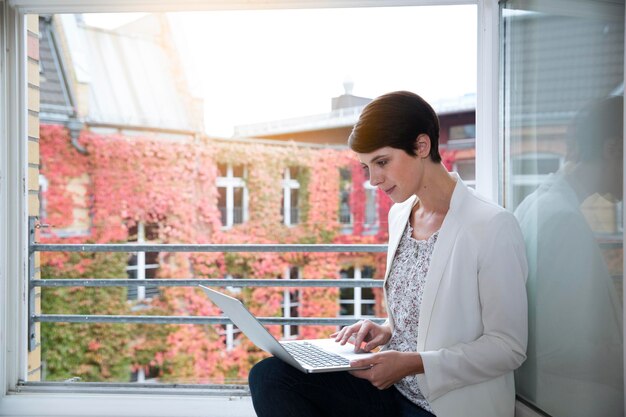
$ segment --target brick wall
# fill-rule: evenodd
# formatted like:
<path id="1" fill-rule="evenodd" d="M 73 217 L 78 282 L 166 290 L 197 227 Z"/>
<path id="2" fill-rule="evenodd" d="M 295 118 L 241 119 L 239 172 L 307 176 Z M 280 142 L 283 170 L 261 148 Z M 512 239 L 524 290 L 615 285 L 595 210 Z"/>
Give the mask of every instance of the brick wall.
<path id="1" fill-rule="evenodd" d="M 39 216 L 39 211 L 39 101 L 40 96 L 39 85 L 39 38 L 38 15 L 27 15 L 27 24 L 28 88 L 28 185 L 29 192 L 28 199 L 29 216 Z M 36 326 L 37 346 L 28 356 L 28 381 L 41 381 L 41 357 L 40 334 L 40 323 Z M 36 289 L 36 314 L 40 313 L 41 288 Z M 35 268 L 36 278 L 40 278 L 40 261 L 39 254 L 37 254 Z"/>

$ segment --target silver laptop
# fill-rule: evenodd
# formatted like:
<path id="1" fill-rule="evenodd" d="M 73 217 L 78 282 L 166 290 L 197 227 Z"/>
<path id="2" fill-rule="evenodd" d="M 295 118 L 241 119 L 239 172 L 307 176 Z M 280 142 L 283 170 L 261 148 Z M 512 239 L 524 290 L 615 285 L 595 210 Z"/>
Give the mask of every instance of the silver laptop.
<path id="1" fill-rule="evenodd" d="M 277 341 L 264 327 L 245 307 L 239 300 L 204 286 L 200 285 L 210 299 L 222 309 L 224 313 L 255 345 L 300 370 L 307 373 L 314 373 L 353 370 L 364 368 L 350 367 L 349 362 L 353 359 L 365 357 L 371 353 L 355 353 L 353 344 L 348 343 L 341 345 L 330 338 L 292 341 Z"/>

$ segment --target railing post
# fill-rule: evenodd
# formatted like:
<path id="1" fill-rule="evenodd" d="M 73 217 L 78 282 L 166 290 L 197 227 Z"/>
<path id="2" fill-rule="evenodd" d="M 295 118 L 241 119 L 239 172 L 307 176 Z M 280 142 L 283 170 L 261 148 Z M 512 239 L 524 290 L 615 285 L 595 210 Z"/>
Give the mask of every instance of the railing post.
<path id="1" fill-rule="evenodd" d="M 32 215 L 29 219 L 29 238 L 28 245 L 29 249 L 28 262 L 28 311 L 28 346 L 29 352 L 35 350 L 37 346 L 36 328 L 36 324 L 33 317 L 37 314 L 35 301 L 36 297 L 36 288 L 33 284 L 35 277 L 35 265 L 36 253 L 33 248 L 35 241 L 35 231 L 37 218 Z"/>

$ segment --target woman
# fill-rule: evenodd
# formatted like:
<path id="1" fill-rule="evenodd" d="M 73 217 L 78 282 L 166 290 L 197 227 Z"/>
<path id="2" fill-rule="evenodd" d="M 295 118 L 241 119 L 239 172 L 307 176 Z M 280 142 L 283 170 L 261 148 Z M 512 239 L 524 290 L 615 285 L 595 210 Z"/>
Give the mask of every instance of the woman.
<path id="1" fill-rule="evenodd" d="M 420 97 L 410 92 L 394 92 L 377 98 L 365 107 L 349 139 L 349 146 L 356 152 L 372 184 L 383 190 L 395 203 L 389 213 L 389 239 L 385 285 L 385 299 L 389 318 L 385 324 L 379 325 L 366 320 L 344 328 L 334 335 L 337 342 L 344 344 L 351 338 L 366 350 L 381 346 L 383 351 L 350 364 L 355 367 L 370 366 L 370 369 L 339 373 L 306 375 L 274 358 L 266 359 L 255 366 L 250 373 L 250 389 L 258 416 L 364 416 L 513 417 L 515 401 L 513 371 L 524 362 L 527 338 L 527 305 L 525 287 L 527 272 L 524 244 L 517 222 L 511 213 L 477 195 L 454 174 L 448 173 L 442 164 L 438 149 L 439 123 L 434 110 Z"/>

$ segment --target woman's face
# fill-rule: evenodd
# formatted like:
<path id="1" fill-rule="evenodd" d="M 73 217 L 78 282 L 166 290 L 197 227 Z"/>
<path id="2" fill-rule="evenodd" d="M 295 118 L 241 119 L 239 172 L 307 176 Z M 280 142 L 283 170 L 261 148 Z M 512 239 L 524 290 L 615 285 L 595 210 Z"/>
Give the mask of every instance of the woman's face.
<path id="1" fill-rule="evenodd" d="M 407 154 L 404 150 L 388 147 L 384 147 L 369 153 L 359 153 L 357 154 L 368 179 L 372 185 L 377 187 L 387 194 L 394 203 L 402 202 L 418 192 L 423 177 L 425 164 L 425 160 L 419 157 L 414 157 Z"/>

